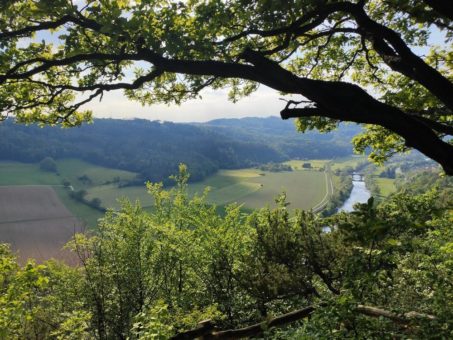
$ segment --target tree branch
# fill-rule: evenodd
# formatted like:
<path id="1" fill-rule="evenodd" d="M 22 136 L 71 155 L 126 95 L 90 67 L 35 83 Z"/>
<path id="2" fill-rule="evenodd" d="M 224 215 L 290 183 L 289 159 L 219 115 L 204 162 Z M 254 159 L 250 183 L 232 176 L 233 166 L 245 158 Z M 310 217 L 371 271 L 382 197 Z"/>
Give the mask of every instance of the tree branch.
<path id="1" fill-rule="evenodd" d="M 429 65 L 422 59 L 412 52 L 400 35 L 387 26 L 382 25 L 371 19 L 365 11 L 363 7 L 347 3 L 343 3 L 344 11 L 351 14 L 355 19 L 364 37 L 371 41 L 376 51 L 380 55 L 384 62 L 394 70 L 420 83 L 451 109 L 453 110 L 453 85 L 450 81 L 434 68 Z"/>
<path id="2" fill-rule="evenodd" d="M 92 20 L 88 19 L 84 17 L 77 17 L 70 15 L 65 15 L 60 18 L 53 21 L 43 22 L 33 26 L 27 26 L 16 30 L 0 32 L 0 40 L 4 40 L 9 38 L 13 38 L 27 36 L 39 31 L 47 30 L 51 29 L 55 29 L 67 23 L 73 23 L 78 25 L 82 27 L 89 28 L 98 31 L 103 27 L 98 23 Z"/>
<path id="3" fill-rule="evenodd" d="M 238 329 L 233 329 L 221 331 L 217 331 L 211 321 L 207 320 L 200 322 L 198 328 L 177 334 L 170 339 L 174 340 L 184 340 L 200 338 L 207 339 L 235 339 L 260 336 L 268 329 L 274 327 L 281 327 L 294 322 L 299 321 L 310 316 L 316 309 L 312 305 L 311 306 L 298 310 L 246 327 Z M 372 317 L 383 317 L 389 319 L 398 324 L 403 325 L 408 325 L 415 319 L 420 319 L 435 320 L 436 316 L 412 311 L 402 314 L 398 314 L 376 307 L 359 305 L 355 308 L 355 312 Z"/>
<path id="4" fill-rule="evenodd" d="M 310 306 L 305 308 L 276 317 L 269 320 L 246 327 L 238 329 L 233 329 L 221 331 L 215 331 L 215 329 L 211 322 L 207 321 L 200 323 L 200 328 L 178 334 L 172 338 L 172 340 L 193 339 L 200 337 L 207 339 L 234 339 L 257 336 L 263 333 L 267 329 L 274 327 L 280 327 L 293 322 L 309 317 L 315 309 L 314 307 Z"/>
<path id="5" fill-rule="evenodd" d="M 289 33 L 297 36 L 298 29 L 302 30 L 301 34 L 306 33 L 305 27 L 315 28 L 317 23 L 321 24 L 328 16 L 334 13 L 347 13 L 353 17 L 358 26 L 354 31 L 372 43 L 374 48 L 386 64 L 394 70 L 420 83 L 451 109 L 453 110 L 453 85 L 450 81 L 434 68 L 429 65 L 421 58 L 414 54 L 398 33 L 386 26 L 380 24 L 369 17 L 364 8 L 365 2 L 360 2 L 356 4 L 348 2 L 338 2 L 318 7 L 317 9 L 309 12 L 301 17 L 292 24 L 271 30 L 246 30 L 232 37 L 226 39 L 222 42 L 231 42 L 250 35 L 258 35 L 262 37 L 269 37 Z M 443 0 L 424 0 L 443 10 L 448 10 L 452 5 L 443 5 Z M 300 26 L 311 19 L 313 21 L 304 26 Z M 276 52 L 271 50 L 267 54 L 271 52 Z"/>
<path id="6" fill-rule="evenodd" d="M 435 316 L 423 313 L 420 313 L 413 311 L 402 314 L 397 314 L 380 308 L 362 305 L 358 305 L 356 308 L 356 311 L 362 314 L 372 317 L 383 317 L 391 320 L 397 323 L 402 324 L 407 324 L 411 322 L 411 320 L 418 319 L 422 319 L 435 320 L 436 318 Z"/>
<path id="7" fill-rule="evenodd" d="M 446 0 L 422 0 L 438 13 L 442 15 L 450 20 L 453 20 L 453 2 Z"/>

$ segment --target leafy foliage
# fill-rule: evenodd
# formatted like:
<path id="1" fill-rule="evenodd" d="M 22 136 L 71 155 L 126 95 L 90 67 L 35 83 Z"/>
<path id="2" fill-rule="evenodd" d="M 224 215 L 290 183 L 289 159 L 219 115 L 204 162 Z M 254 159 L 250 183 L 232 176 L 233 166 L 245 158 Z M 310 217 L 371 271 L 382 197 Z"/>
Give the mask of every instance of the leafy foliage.
<path id="1" fill-rule="evenodd" d="M 1 332 L 4 337 L 25 337 L 33 333 L 49 338 L 120 338 L 165 339 L 181 331 L 194 328 L 200 320 L 212 319 L 219 328 L 242 326 L 307 306 L 315 308 L 310 318 L 280 330 L 269 329 L 266 336 L 279 339 L 300 338 L 426 338 L 432 335 L 448 338 L 453 335 L 453 291 L 450 283 L 453 272 L 451 211 L 439 202 L 435 190 L 416 196 L 402 192 L 376 206 L 371 198 L 367 204 L 358 204 L 352 213 L 340 213 L 328 218 L 322 218 L 309 212 L 296 211 L 291 218 L 284 195 L 279 196 L 277 209 L 263 208 L 245 216 L 236 205 L 229 206 L 224 216 L 218 215 L 215 208 L 204 203 L 205 195 L 189 198 L 186 193 L 188 176 L 187 168 L 181 164 L 179 175 L 174 177 L 177 186 L 165 191 L 161 183 L 147 183 L 156 203 L 155 211 L 146 214 L 137 203 L 124 202 L 121 211 L 108 211 L 94 235 L 78 235 L 68 246 L 79 254 L 81 268 L 71 268 L 51 262 L 38 265 L 31 262 L 20 268 L 6 246 L 1 247 Z M 326 225 L 332 227 L 330 232 L 323 231 Z M 379 310 L 380 316 L 370 313 Z"/>
<path id="2" fill-rule="evenodd" d="M 229 97 L 233 102 L 255 91 L 261 84 L 293 96 L 281 112 L 282 118 L 298 118 L 299 131 L 318 129 L 325 132 L 335 129 L 342 120 L 365 124 L 367 131 L 354 139 L 357 151 L 362 152 L 372 146 L 371 159 L 381 163 L 393 153 L 415 148 L 440 163 L 448 173 L 453 173 L 450 157 L 452 148 L 448 141 L 452 135 L 452 27 L 451 6 L 444 1 L 418 0 L 395 1 L 367 0 L 228 1 L 132 1 L 92 0 L 81 3 L 39 0 L 2 1 L 0 23 L 0 46 L 2 50 L 0 68 L 0 103 L 1 117 L 14 116 L 18 122 L 70 126 L 75 126 L 92 119 L 92 112 L 83 107 L 90 101 L 101 98 L 108 91 L 123 90 L 126 96 L 143 104 L 180 104 L 186 100 L 199 97 L 204 88 L 230 88 Z"/>
<path id="3" fill-rule="evenodd" d="M 39 166 L 41 170 L 51 172 L 57 172 L 57 166 L 54 160 L 50 157 L 46 157 L 40 161 Z"/>

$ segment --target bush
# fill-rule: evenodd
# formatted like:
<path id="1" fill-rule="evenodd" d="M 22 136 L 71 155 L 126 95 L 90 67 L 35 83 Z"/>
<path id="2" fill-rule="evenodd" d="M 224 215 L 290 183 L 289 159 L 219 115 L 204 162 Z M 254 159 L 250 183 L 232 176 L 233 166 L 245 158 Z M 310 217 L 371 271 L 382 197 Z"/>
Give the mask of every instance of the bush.
<path id="1" fill-rule="evenodd" d="M 42 160 L 41 161 L 39 165 L 40 169 L 44 171 L 52 172 L 56 173 L 57 171 L 57 165 L 54 159 L 50 157 L 47 157 Z"/>

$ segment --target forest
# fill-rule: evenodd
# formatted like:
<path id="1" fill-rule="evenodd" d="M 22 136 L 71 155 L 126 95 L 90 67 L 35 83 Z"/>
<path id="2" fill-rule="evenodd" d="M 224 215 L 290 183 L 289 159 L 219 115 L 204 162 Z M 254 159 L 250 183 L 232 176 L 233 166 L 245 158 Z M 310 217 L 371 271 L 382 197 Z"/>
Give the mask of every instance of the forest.
<path id="1" fill-rule="evenodd" d="M 2 139 L 0 146 L 0 159 L 34 163 L 39 162 L 48 157 L 55 159 L 76 158 L 95 164 L 139 173 L 139 177 L 134 180 L 129 180 L 129 185 L 142 185 L 146 180 L 161 181 L 170 184 L 168 177 L 178 171 L 178 163 L 184 163 L 190 168 L 192 181 L 198 181 L 214 173 L 219 169 L 236 169 L 257 166 L 261 164 L 299 158 L 328 159 L 350 155 L 353 151 L 349 139 L 361 129 L 354 125 L 344 125 L 336 132 L 323 136 L 314 133 L 305 135 L 298 134 L 292 122 L 282 121 L 276 117 L 249 119 L 213 121 L 201 124 L 179 124 L 168 122 L 163 123 L 144 120 L 128 120 L 96 119 L 93 124 L 71 129 L 19 125 L 9 120 L 0 125 L 0 132 Z"/>
<path id="2" fill-rule="evenodd" d="M 453 2 L 444 0 L 89 0 L 4 0 L 0 2 L 0 150 L 5 159 L 35 162 L 24 173 L 40 164 L 39 177 L 57 182 L 55 189 L 45 184 L 19 187 L 2 186 L 1 190 L 29 204 L 22 206 L 3 194 L 4 216 L 12 212 L 39 215 L 39 228 L 28 230 L 36 234 L 45 229 L 74 235 L 63 248 L 71 261 L 21 259 L 8 243 L 0 243 L 0 339 L 227 339 L 248 338 L 281 339 L 453 339 L 453 77 Z M 237 203 L 228 204 L 222 212 L 207 200 L 208 190 L 191 196 L 189 180 L 201 179 L 218 169 L 270 164 L 288 160 L 313 164 L 321 154 L 330 159 L 352 149 L 377 165 L 391 164 L 389 168 L 367 167 L 372 174 L 365 183 L 374 196 L 345 212 L 328 205 L 329 216 L 310 210 L 293 210 L 284 192 L 275 197 L 276 204 L 243 211 Z M 122 100 L 147 105 L 165 104 L 173 107 L 189 105 L 207 94 L 227 92 L 226 97 L 235 104 L 246 96 L 262 109 L 271 107 L 263 89 L 279 96 L 281 120 L 293 120 L 300 135 L 285 139 L 283 131 L 293 124 L 287 122 L 271 127 L 270 120 L 218 120 L 205 124 L 179 124 L 132 120 L 125 122 L 97 119 L 99 105 L 112 91 Z M 71 174 L 80 187 L 101 172 L 108 172 L 110 183 L 130 169 L 151 179 L 145 184 L 154 206 L 150 208 L 123 198 L 119 209 L 108 209 L 91 229 L 79 230 L 55 191 L 72 189 L 50 172 L 74 161 L 59 159 L 71 155 L 98 165 L 90 174 Z M 325 179 L 326 193 L 338 200 L 350 189 L 350 171 L 341 172 L 336 193 L 327 172 L 338 170 L 325 159 L 328 171 L 311 171 L 312 178 Z M 395 158 L 414 150 L 423 156 L 406 163 L 392 162 Z M 307 169 L 288 172 L 268 172 L 264 178 L 294 175 Z M 8 172 L 20 183 L 22 174 L 15 163 Z M 43 217 L 45 210 L 58 214 L 56 225 Z M 33 192 L 47 198 L 34 205 L 28 200 Z M 379 191 L 390 179 L 396 190 Z M 16 221 L 0 223 L 3 232 Z M 99 165 L 111 165 L 120 169 L 100 169 Z"/>

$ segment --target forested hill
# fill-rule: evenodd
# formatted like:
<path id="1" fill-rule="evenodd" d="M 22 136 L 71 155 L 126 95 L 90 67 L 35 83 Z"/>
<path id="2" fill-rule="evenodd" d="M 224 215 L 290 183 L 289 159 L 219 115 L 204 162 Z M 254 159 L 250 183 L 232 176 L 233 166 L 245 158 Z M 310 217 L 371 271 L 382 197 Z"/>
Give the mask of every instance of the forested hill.
<path id="1" fill-rule="evenodd" d="M 325 159 L 352 154 L 351 140 L 353 136 L 360 132 L 360 127 L 355 124 L 342 124 L 338 130 L 332 133 L 322 134 L 316 131 L 311 131 L 304 133 L 297 132 L 293 120 L 283 120 L 278 117 L 259 118 L 251 117 L 239 119 L 218 119 L 202 124 L 202 126 L 209 127 L 218 133 L 222 133 L 232 138 L 251 141 L 269 145 L 283 153 L 286 157 L 293 158 L 314 158 Z"/>
<path id="2" fill-rule="evenodd" d="M 130 120 L 96 119 L 93 124 L 87 124 L 77 128 L 65 129 L 54 127 L 45 127 L 16 125 L 10 119 L 0 124 L 0 160 L 10 160 L 26 162 L 37 162 L 46 157 L 61 158 L 78 158 L 95 164 L 133 171 L 142 174 L 137 180 L 142 182 L 145 178 L 154 181 L 161 181 L 177 171 L 178 164 L 182 162 L 187 164 L 192 175 L 192 180 L 199 180 L 221 168 L 236 168 L 247 167 L 269 162 L 276 162 L 294 158 L 329 158 L 351 154 L 350 138 L 353 134 L 357 133 L 359 128 L 351 125 L 341 126 L 339 130 L 326 135 L 312 133 L 304 134 L 297 133 L 293 123 L 273 117 L 266 118 L 224 119 L 201 124 L 182 124 L 142 120 Z"/>

